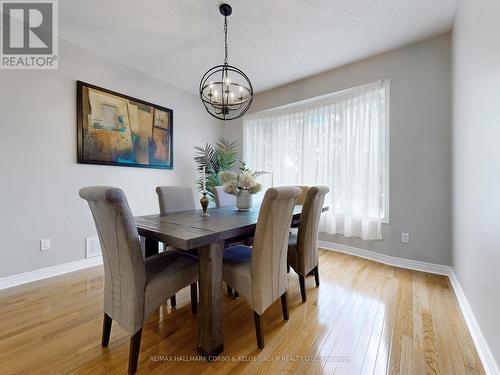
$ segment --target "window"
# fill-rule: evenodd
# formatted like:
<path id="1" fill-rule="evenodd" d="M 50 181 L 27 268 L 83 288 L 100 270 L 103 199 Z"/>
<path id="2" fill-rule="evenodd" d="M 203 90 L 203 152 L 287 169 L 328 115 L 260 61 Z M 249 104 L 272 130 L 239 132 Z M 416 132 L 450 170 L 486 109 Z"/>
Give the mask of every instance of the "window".
<path id="1" fill-rule="evenodd" d="M 330 189 L 326 203 L 331 208 L 323 215 L 320 230 L 332 234 L 341 234 L 369 239 L 381 239 L 381 224 L 389 219 L 389 100 L 390 81 L 380 81 L 298 103 L 253 114 L 244 118 L 244 159 L 251 169 L 271 171 L 269 185 L 327 185 Z"/>

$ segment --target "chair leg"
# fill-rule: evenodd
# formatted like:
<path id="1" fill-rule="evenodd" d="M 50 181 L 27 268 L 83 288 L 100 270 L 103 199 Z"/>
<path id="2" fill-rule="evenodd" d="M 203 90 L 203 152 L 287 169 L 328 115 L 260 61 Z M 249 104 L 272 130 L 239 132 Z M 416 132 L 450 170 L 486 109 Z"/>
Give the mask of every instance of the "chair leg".
<path id="1" fill-rule="evenodd" d="M 290 266 L 287 262 L 287 273 L 290 273 Z"/>
<path id="2" fill-rule="evenodd" d="M 289 313 L 288 300 L 288 296 L 286 291 L 281 297 L 281 302 L 282 306 L 283 316 L 284 320 L 289 320 Z"/>
<path id="3" fill-rule="evenodd" d="M 194 283 L 190 285 L 191 295 L 191 309 L 193 314 L 197 313 L 198 304 L 197 289 L 197 283 Z"/>
<path id="4" fill-rule="evenodd" d="M 104 314 L 103 320 L 102 337 L 102 346 L 104 347 L 108 346 L 109 342 L 112 324 L 112 320 L 105 312 Z"/>
<path id="5" fill-rule="evenodd" d="M 129 358 L 128 373 L 131 374 L 135 374 L 137 370 L 138 359 L 140 350 L 141 337 L 142 333 L 142 328 L 130 338 L 130 344 Z"/>
<path id="6" fill-rule="evenodd" d="M 313 269 L 315 279 L 316 287 L 319 287 L 320 283 L 319 276 L 319 266 L 316 266 L 314 270 Z"/>
<path id="7" fill-rule="evenodd" d="M 176 298 L 175 293 L 170 299 L 172 309 L 173 308 L 177 307 L 176 306 Z"/>
<path id="8" fill-rule="evenodd" d="M 263 349 L 264 347 L 264 342 L 263 325 L 262 316 L 258 314 L 254 311 L 254 317 L 256 333 L 257 343 L 259 349 Z"/>
<path id="9" fill-rule="evenodd" d="M 232 286 L 227 285 L 227 292 L 228 296 L 232 296 L 233 292 L 233 291 L 231 287 Z"/>
<path id="10" fill-rule="evenodd" d="M 299 275 L 299 281 L 301 293 L 302 301 L 305 302 L 306 302 L 306 293 L 305 282 L 305 278 L 301 275 Z"/>

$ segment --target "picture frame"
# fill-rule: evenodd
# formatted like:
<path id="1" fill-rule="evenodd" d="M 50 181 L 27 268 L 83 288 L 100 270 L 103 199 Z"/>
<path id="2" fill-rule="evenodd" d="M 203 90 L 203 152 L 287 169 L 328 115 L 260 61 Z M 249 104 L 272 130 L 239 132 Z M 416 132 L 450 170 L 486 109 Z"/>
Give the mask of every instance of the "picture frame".
<path id="1" fill-rule="evenodd" d="M 82 164 L 88 164 L 163 169 L 173 169 L 173 110 L 165 107 L 119 93 L 81 81 L 77 81 L 77 163 Z"/>

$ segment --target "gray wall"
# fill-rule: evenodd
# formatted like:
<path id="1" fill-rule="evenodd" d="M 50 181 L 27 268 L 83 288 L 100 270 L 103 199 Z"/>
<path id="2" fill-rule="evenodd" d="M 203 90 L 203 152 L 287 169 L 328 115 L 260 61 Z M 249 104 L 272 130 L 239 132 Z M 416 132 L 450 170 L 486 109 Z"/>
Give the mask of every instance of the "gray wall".
<path id="1" fill-rule="evenodd" d="M 124 189 L 134 214 L 147 214 L 159 211 L 154 187 L 164 184 L 176 184 L 194 187 L 194 165 L 192 161 L 193 146 L 215 141 L 221 129 L 220 124 L 206 113 L 197 97 L 103 57 L 61 41 L 59 71 L 0 71 L 0 237 L 3 241 L 0 250 L 0 277 L 77 260 L 84 258 L 84 237 L 95 236 L 95 231 L 88 207 L 78 196 L 78 189 L 86 185 L 113 185 Z M 175 169 L 171 171 L 148 169 L 84 165 L 76 163 L 76 83 L 78 79 L 174 109 L 174 157 Z M 39 240 L 43 238 L 52 238 L 52 249 L 48 252 L 39 252 Z"/>
<path id="2" fill-rule="evenodd" d="M 500 321 L 498 317 L 500 306 L 500 200 L 499 196 L 500 174 L 500 2 L 496 0 L 465 0 L 460 2 L 453 32 L 453 80 L 454 88 L 453 111 L 454 118 L 453 139 L 453 242 L 452 262 L 453 267 L 480 327 L 497 362 L 500 363 Z"/>
<path id="3" fill-rule="evenodd" d="M 450 252 L 451 232 L 450 227 L 451 187 L 451 92 L 451 48 L 450 33 L 427 40 L 289 84 L 257 95 L 252 110 L 254 112 L 294 102 L 381 79 L 389 78 L 393 79 L 391 87 L 390 176 L 390 224 L 383 226 L 383 241 L 365 241 L 358 239 L 321 235 L 322 239 L 388 255 L 446 265 L 450 264 Z M 229 123 L 224 126 L 224 136 L 233 139 L 242 140 L 242 121 Z M 401 232 L 410 232 L 410 244 L 404 244 L 400 242 Z"/>

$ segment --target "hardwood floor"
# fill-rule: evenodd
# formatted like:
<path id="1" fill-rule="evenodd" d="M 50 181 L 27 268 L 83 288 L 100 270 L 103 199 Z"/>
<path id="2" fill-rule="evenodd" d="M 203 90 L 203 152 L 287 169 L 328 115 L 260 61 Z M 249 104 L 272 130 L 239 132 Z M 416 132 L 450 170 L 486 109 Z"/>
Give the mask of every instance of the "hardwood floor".
<path id="1" fill-rule="evenodd" d="M 280 299 L 263 315 L 266 346 L 262 352 L 257 349 L 252 311 L 241 298 L 234 300 L 224 293 L 224 324 L 225 350 L 219 360 L 209 363 L 196 357 L 197 319 L 191 313 L 189 287 L 177 294 L 177 308 L 164 307 L 149 319 L 143 330 L 138 369 L 138 374 L 227 374 L 453 374 L 485 374 L 448 279 L 444 277 L 396 268 L 343 254 L 320 250 L 320 287 L 315 289 L 314 276 L 306 278 L 307 302 L 302 304 L 297 274 L 289 274 L 289 322 L 283 321 Z M 5 290 L 0 292 L 0 373 L 5 374 L 126 374 L 128 360 L 128 337 L 117 324 L 113 324 L 108 348 L 101 347 L 103 277 L 101 267 L 85 270 Z"/>

